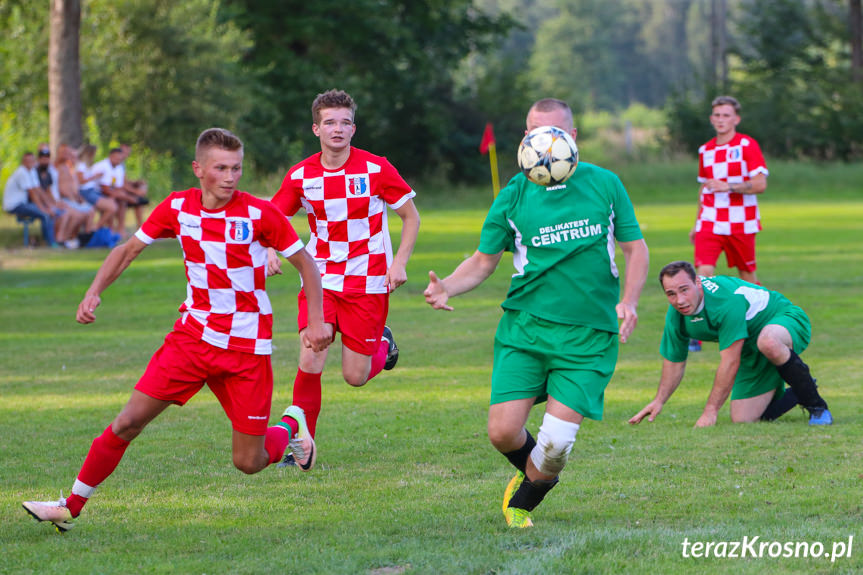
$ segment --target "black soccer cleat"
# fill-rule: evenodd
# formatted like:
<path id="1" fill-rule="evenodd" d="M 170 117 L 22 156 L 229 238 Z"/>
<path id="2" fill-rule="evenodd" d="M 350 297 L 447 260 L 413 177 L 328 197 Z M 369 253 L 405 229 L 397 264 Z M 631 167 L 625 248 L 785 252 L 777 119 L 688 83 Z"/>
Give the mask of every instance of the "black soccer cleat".
<path id="1" fill-rule="evenodd" d="M 383 331 L 382 338 L 387 341 L 388 347 L 387 358 L 383 368 L 385 370 L 389 370 L 393 369 L 397 362 L 399 357 L 399 350 L 394 340 L 392 332 L 388 326 L 385 326 Z"/>

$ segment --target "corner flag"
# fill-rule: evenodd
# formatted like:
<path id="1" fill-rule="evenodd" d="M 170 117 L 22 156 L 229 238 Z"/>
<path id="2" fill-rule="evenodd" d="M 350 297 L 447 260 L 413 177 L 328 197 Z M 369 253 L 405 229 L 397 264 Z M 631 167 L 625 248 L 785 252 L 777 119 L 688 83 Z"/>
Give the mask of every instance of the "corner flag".
<path id="1" fill-rule="evenodd" d="M 500 189 L 498 169 L 497 164 L 495 139 L 491 122 L 487 123 L 485 128 L 479 148 L 481 154 L 489 154 L 494 197 L 496 197 Z"/>

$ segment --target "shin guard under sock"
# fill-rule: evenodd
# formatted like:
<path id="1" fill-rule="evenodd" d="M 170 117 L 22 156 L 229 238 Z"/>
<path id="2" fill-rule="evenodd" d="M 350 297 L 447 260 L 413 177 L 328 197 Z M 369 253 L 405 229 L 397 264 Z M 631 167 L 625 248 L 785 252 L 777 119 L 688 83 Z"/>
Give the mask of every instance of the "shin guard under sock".
<path id="1" fill-rule="evenodd" d="M 382 371 L 386 363 L 389 347 L 389 343 L 382 338 L 379 343 L 378 347 L 372 356 L 371 362 L 371 366 L 368 378 L 370 380 Z"/>
<path id="2" fill-rule="evenodd" d="M 316 424 L 321 410 L 322 398 L 321 373 L 307 373 L 299 369 L 294 382 L 292 403 L 303 409 L 310 434 L 314 437 L 316 428 Z M 298 431 L 294 428 L 293 432 L 294 434 Z"/>
<path id="3" fill-rule="evenodd" d="M 101 435 L 94 439 L 73 487 L 72 494 L 66 499 L 66 504 L 73 516 L 77 516 L 86 502 L 95 490 L 116 468 L 123 456 L 130 442 L 117 436 L 109 425 Z"/>
<path id="4" fill-rule="evenodd" d="M 774 421 L 786 413 L 798 404 L 798 399 L 793 389 L 786 387 L 784 394 L 779 398 L 774 397 L 760 417 L 761 421 Z"/>
<path id="5" fill-rule="evenodd" d="M 787 362 L 780 366 L 776 366 L 778 371 L 783 380 L 787 382 L 797 396 L 799 404 L 808 410 L 820 408 L 827 408 L 827 404 L 820 395 L 817 390 L 816 384 L 810 373 L 809 367 L 802 360 L 793 350 L 790 350 L 790 356 Z"/>
<path id="6" fill-rule="evenodd" d="M 513 451 L 503 454 L 513 466 L 523 473 L 526 471 L 527 460 L 536 444 L 535 440 L 532 436 L 529 431 L 525 429 L 526 435 L 526 440 L 523 446 Z"/>
<path id="7" fill-rule="evenodd" d="M 545 496 L 559 481 L 557 477 L 551 480 L 540 480 L 530 481 L 526 476 L 522 483 L 510 500 L 508 507 L 512 507 L 531 511 L 541 503 Z"/>

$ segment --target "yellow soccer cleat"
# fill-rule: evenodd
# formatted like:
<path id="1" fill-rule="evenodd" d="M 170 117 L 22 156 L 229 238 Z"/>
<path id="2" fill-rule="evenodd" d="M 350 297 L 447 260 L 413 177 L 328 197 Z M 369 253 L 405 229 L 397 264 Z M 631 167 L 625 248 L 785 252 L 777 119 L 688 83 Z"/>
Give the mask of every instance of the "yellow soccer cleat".
<path id="1" fill-rule="evenodd" d="M 524 479 L 525 475 L 522 471 L 517 471 L 514 477 L 510 481 L 506 487 L 503 499 L 502 508 L 505 515 L 509 505 L 509 501 L 518 489 Z"/>
<path id="2" fill-rule="evenodd" d="M 533 523 L 529 511 L 520 508 L 508 507 L 504 512 L 507 524 L 511 528 L 525 528 L 532 527 Z"/>

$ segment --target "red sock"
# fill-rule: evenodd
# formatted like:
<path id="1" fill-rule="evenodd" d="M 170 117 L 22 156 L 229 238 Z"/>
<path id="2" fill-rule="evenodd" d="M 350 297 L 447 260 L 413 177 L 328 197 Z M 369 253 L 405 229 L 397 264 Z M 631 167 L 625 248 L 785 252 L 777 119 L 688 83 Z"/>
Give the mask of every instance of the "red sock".
<path id="1" fill-rule="evenodd" d="M 116 468 L 130 442 L 122 439 L 115 434 L 109 425 L 101 435 L 94 439 L 73 487 L 72 493 L 66 500 L 66 504 L 73 516 L 77 516 L 92 493 Z"/>
<path id="2" fill-rule="evenodd" d="M 321 379 L 321 373 L 307 373 L 298 368 L 293 389 L 293 404 L 301 407 L 304 411 L 308 427 L 312 437 L 314 437 L 316 428 L 316 423 L 320 413 L 322 400 Z M 288 420 L 293 421 L 291 418 L 283 418 L 283 421 Z"/>
<path id="3" fill-rule="evenodd" d="M 371 367 L 368 380 L 370 380 L 382 371 L 387 359 L 389 348 L 389 344 L 385 339 L 380 339 L 379 346 L 372 356 L 371 363 Z"/>
<path id="4" fill-rule="evenodd" d="M 284 425 L 277 425 L 268 428 L 265 435 L 265 449 L 269 456 L 269 464 L 277 463 L 282 459 L 287 448 L 290 439 L 296 432 L 296 421 L 289 431 Z"/>

